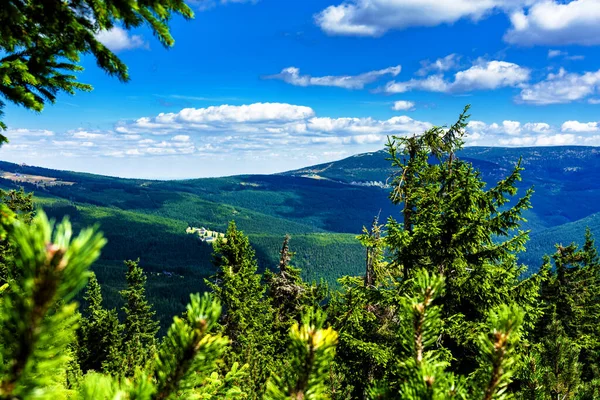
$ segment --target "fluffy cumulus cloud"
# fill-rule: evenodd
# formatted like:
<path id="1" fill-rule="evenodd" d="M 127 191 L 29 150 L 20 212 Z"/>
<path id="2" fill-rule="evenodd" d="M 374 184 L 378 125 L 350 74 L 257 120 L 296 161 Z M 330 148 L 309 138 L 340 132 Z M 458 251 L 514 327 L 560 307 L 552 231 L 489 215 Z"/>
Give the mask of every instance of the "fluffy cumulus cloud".
<path id="1" fill-rule="evenodd" d="M 504 139 L 499 139 L 499 144 L 505 146 L 516 146 L 520 147 L 525 146 L 556 146 L 576 144 L 577 138 L 574 134 L 555 134 L 553 135 L 527 136 Z"/>
<path id="2" fill-rule="evenodd" d="M 329 6 L 315 15 L 315 22 L 322 30 L 331 35 L 380 36 L 391 30 L 400 30 L 412 27 L 430 27 L 445 24 L 451 24 L 461 20 L 479 21 L 495 13 L 504 13 L 510 18 L 511 26 L 504 36 L 504 41 L 521 45 L 566 45 L 570 44 L 589 45 L 600 45 L 600 0 L 449 0 L 445 1 L 433 0 L 348 0 Z"/>
<path id="3" fill-rule="evenodd" d="M 491 90 L 506 87 L 512 87 L 521 85 L 529 80 L 530 76 L 530 70 L 510 62 L 493 60 L 493 61 L 478 60 L 475 64 L 468 69 L 456 72 L 452 81 L 448 80 L 442 75 L 431 75 L 425 78 L 414 78 L 408 81 L 402 82 L 389 82 L 382 90 L 387 93 L 402 93 L 414 90 L 451 93 L 452 92 L 466 92 L 478 90 Z"/>
<path id="4" fill-rule="evenodd" d="M 519 6 L 526 5 L 532 2 L 527 0 L 456 0 L 449 1 L 428 0 L 350 0 L 337 5 L 329 6 L 314 16 L 318 26 L 328 34 L 335 35 L 378 36 L 390 30 L 420 26 L 429 27 L 444 24 L 450 24 L 462 19 L 478 20 L 497 10 L 512 10 Z"/>
<path id="5" fill-rule="evenodd" d="M 245 105 L 225 105 L 194 109 L 183 109 L 176 113 L 166 113 L 120 122 L 111 130 L 76 129 L 63 132 L 29 129 L 14 129 L 8 132 L 11 142 L 1 148 L 6 159 L 18 162 L 26 161 L 43 163 L 46 157 L 60 157 L 61 161 L 112 158 L 141 158 L 172 157 L 169 162 L 176 163 L 183 159 L 218 160 L 227 157 L 254 162 L 273 160 L 293 162 L 298 166 L 331 160 L 345 155 L 381 149 L 388 135 L 404 136 L 422 132 L 434 126 L 429 122 L 417 120 L 404 115 L 383 119 L 364 117 L 331 117 L 317 115 L 311 107 L 280 103 L 256 103 Z M 599 122 L 566 121 L 561 125 L 553 126 L 544 122 L 529 122 L 507 119 L 500 122 L 471 121 L 467 128 L 467 145 L 506 146 L 599 145 L 600 141 Z M 406 108 L 411 104 L 403 104 L 398 108 Z"/>
<path id="6" fill-rule="evenodd" d="M 523 45 L 569 45 L 573 44 L 584 45 L 600 45 L 600 0 L 576 0 L 567 2 L 556 0 L 544 0 L 535 2 L 531 7 L 514 11 L 510 16 L 511 27 L 504 37 L 507 42 Z"/>
<path id="7" fill-rule="evenodd" d="M 132 35 L 126 30 L 120 27 L 113 27 L 113 29 L 101 31 L 96 35 L 97 40 L 102 43 L 111 50 L 116 52 L 138 48 L 148 48 L 148 43 L 144 40 L 142 36 L 136 35 Z"/>
<path id="8" fill-rule="evenodd" d="M 407 101 L 401 100 L 399 101 L 395 101 L 392 107 L 393 110 L 400 111 L 407 111 L 414 110 L 415 104 L 415 103 L 411 101 Z"/>
<path id="9" fill-rule="evenodd" d="M 401 71 L 401 66 L 396 66 L 383 69 L 371 71 L 357 75 L 324 76 L 318 77 L 314 77 L 310 75 L 302 75 L 299 68 L 293 67 L 289 67 L 284 69 L 278 74 L 266 76 L 265 79 L 277 79 L 296 86 L 323 86 L 338 87 L 348 89 L 363 89 L 366 85 L 374 82 L 378 79 L 386 75 L 397 76 Z"/>
<path id="10" fill-rule="evenodd" d="M 575 132 L 579 133 L 586 132 L 597 132 L 599 129 L 600 131 L 598 122 L 587 122 L 587 123 L 571 120 L 572 121 L 567 121 L 562 124 L 561 130 L 564 132 Z"/>
<path id="11" fill-rule="evenodd" d="M 176 131 L 186 128 L 192 128 L 196 130 L 217 130 L 221 128 L 226 129 L 233 125 L 240 125 L 252 123 L 287 122 L 305 119 L 314 115 L 314 111 L 309 107 L 293 105 L 282 103 L 255 103 L 250 105 L 234 106 L 229 105 L 213 106 L 205 108 L 186 108 L 176 113 L 161 113 L 154 118 L 145 117 L 139 118 L 132 124 L 117 127 L 117 131 L 121 133 L 131 133 L 131 128 L 149 131 L 160 134 Z"/>
<path id="12" fill-rule="evenodd" d="M 196 143 L 196 150 L 200 154 L 228 151 L 235 151 L 239 153 L 257 153 L 274 150 L 296 149 L 297 154 L 307 153 L 307 149 L 320 148 L 329 153 L 345 151 L 331 146 L 372 146 L 376 149 L 382 146 L 387 135 L 394 134 L 400 135 L 421 132 L 431 127 L 431 123 L 415 120 L 406 116 L 398 116 L 383 120 L 371 118 L 333 118 L 316 116 L 314 111 L 308 107 L 287 104 L 271 103 L 256 103 L 242 106 L 222 106 L 197 109 L 184 109 L 177 113 L 160 114 L 155 117 L 145 117 L 119 125 L 116 131 L 129 134 L 144 134 L 154 136 L 171 136 L 171 142 Z M 156 147 L 156 139 L 146 139 L 148 146 Z M 199 143 L 203 144 L 203 148 L 199 147 Z"/>
<path id="13" fill-rule="evenodd" d="M 561 68 L 557 73 L 551 73 L 543 80 L 534 84 L 525 86 L 517 98 L 519 102 L 541 105 L 568 103 L 587 99 L 592 104 L 594 100 L 592 96 L 599 94 L 600 82 L 600 70 L 594 72 L 576 73 L 570 73 Z"/>
<path id="14" fill-rule="evenodd" d="M 468 135 L 467 143 L 497 146 L 547 146 L 570 145 L 597 145 L 600 141 L 600 136 L 594 135 L 599 129 L 598 123 L 594 122 L 565 121 L 561 126 L 553 126 L 544 122 L 530 122 L 524 123 L 517 121 L 506 120 L 499 123 L 486 123 L 482 121 L 471 121 L 467 128 Z"/>
<path id="15" fill-rule="evenodd" d="M 320 160 L 333 155 L 380 149 L 389 135 L 405 135 L 422 132 L 431 127 L 430 123 L 413 119 L 407 116 L 397 116 L 387 119 L 317 116 L 313 109 L 305 106 L 280 103 L 255 103 L 246 105 L 225 105 L 202 108 L 187 108 L 175 113 L 165 113 L 117 123 L 113 130 L 101 131 L 79 129 L 57 133 L 22 129 L 13 131 L 11 147 L 5 148 L 13 154 L 29 154 L 35 147 L 40 155 L 61 153 L 65 157 L 143 157 L 178 156 L 218 157 L 224 154 L 233 154 L 238 157 L 275 157 L 274 154 L 288 154 L 284 157 L 308 158 L 313 156 Z"/>

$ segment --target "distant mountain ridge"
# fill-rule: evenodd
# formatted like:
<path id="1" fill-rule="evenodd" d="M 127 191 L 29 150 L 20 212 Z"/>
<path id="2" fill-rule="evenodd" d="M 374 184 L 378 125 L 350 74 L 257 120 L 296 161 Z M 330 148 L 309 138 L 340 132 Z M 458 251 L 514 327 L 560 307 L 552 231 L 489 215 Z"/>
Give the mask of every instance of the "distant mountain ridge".
<path id="1" fill-rule="evenodd" d="M 249 235 L 262 267 L 269 268 L 276 266 L 278 249 L 284 234 L 290 233 L 292 249 L 296 252 L 295 265 L 302 268 L 308 279 L 323 278 L 331 282 L 341 275 L 362 273 L 364 252 L 355 238 L 364 225 L 369 225 L 375 215 L 400 217 L 400 209 L 389 202 L 386 181 L 392 171 L 384 151 L 356 155 L 337 161 L 272 175 L 249 175 L 169 181 L 141 179 L 125 179 L 0 162 L 0 172 L 8 174 L 0 178 L 0 186 L 4 188 L 24 187 L 28 191 L 34 191 L 38 203 L 55 219 L 69 214 L 77 229 L 98 222 L 110 241 L 96 269 L 101 281 L 109 282 L 108 290 L 117 290 L 122 283 L 115 276 L 120 276 L 123 259 L 141 257 L 142 266 L 151 273 L 151 292 L 160 298 L 162 291 L 181 294 L 181 301 L 165 298 L 165 315 L 186 303 L 189 291 L 177 289 L 183 284 L 172 277 L 177 275 L 194 291 L 203 289 L 204 279 L 213 273 L 209 247 L 184 232 L 188 226 L 202 226 L 222 233 L 231 219 Z M 533 209 L 527 212 L 523 228 L 532 230 L 527 252 L 520 259 L 534 270 L 540 266 L 542 255 L 552 252 L 554 243 L 582 242 L 586 225 L 600 238 L 600 147 L 545 147 L 523 148 L 467 147 L 458 156 L 472 163 L 487 183 L 494 183 L 508 175 L 521 156 L 524 169 L 519 194 L 534 186 Z M 164 276 L 165 271 L 176 275 Z"/>

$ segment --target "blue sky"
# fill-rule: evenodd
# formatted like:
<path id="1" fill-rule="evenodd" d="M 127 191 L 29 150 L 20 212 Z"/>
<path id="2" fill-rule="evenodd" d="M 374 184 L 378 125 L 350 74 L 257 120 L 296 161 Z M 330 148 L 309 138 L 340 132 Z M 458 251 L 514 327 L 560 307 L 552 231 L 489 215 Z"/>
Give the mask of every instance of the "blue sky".
<path id="1" fill-rule="evenodd" d="M 0 159 L 49 167 L 131 177 L 172 178 L 214 176 L 247 173 L 270 173 L 333 160 L 382 148 L 387 135 L 419 133 L 431 126 L 452 123 L 465 104 L 473 104 L 468 144 L 500 146 L 600 145 L 600 0 L 345 0 L 249 0 L 196 0 L 189 3 L 197 11 L 194 21 L 175 20 L 171 23 L 176 46 L 166 51 L 146 28 L 127 33 L 120 28 L 98 35 L 130 67 L 131 82 L 124 84 L 102 73 L 91 58 L 84 58 L 81 81 L 94 85 L 94 92 L 61 97 L 39 114 L 9 104 L 5 111 L 11 143 L 0 148 Z"/>

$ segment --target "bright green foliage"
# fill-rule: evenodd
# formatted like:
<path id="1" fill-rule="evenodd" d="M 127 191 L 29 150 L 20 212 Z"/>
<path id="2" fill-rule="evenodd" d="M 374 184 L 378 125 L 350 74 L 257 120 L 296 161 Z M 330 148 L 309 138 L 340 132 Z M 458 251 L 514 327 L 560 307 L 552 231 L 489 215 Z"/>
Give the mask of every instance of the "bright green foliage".
<path id="1" fill-rule="evenodd" d="M 67 302 L 85 285 L 88 274 L 87 268 L 98 257 L 105 240 L 93 229 L 85 229 L 76 238 L 72 238 L 71 225 L 66 220 L 53 230 L 44 213 L 39 213 L 29 226 L 18 219 L 9 227 L 9 240 L 15 251 L 15 266 L 19 273 L 19 278 L 9 282 L 9 286 L 0 299 L 0 335 L 2 343 L 0 369 L 0 398 L 29 398 L 34 395 L 41 398 L 60 398 L 64 390 L 62 384 L 65 379 L 65 365 L 67 361 L 68 347 L 73 340 L 77 321 L 76 304 Z"/>
<path id="2" fill-rule="evenodd" d="M 388 392 L 397 392 L 399 397 L 414 399 L 434 399 L 459 398 L 465 395 L 465 380 L 445 372 L 449 365 L 447 351 L 435 346 L 442 328 L 441 307 L 433 302 L 444 293 L 444 279 L 438 276 L 430 275 L 427 271 L 423 270 L 415 274 L 415 278 L 410 283 L 407 295 L 400 299 L 398 335 L 400 343 L 399 353 L 388 369 L 394 372 L 381 382 L 388 386 Z M 380 391 L 379 396 L 384 395 Z"/>
<path id="3" fill-rule="evenodd" d="M 103 308 L 102 301 L 101 288 L 93 272 L 89 279 L 84 299 L 87 306 L 84 311 L 84 315 L 81 319 L 81 324 L 78 331 L 77 358 L 80 368 L 84 373 L 91 370 L 100 372 L 106 367 L 118 362 L 117 358 L 121 347 L 124 326 L 120 324 L 116 310 L 107 310 Z M 113 373 L 120 372 L 116 369 Z"/>
<path id="4" fill-rule="evenodd" d="M 366 287 L 373 287 L 387 278 L 391 277 L 393 271 L 384 259 L 384 253 L 386 249 L 385 241 L 382 235 L 384 226 L 379 224 L 379 215 L 373 221 L 371 229 L 363 228 L 363 233 L 357 238 L 366 250 L 366 269 L 364 278 Z"/>
<path id="5" fill-rule="evenodd" d="M 264 389 L 265 383 L 276 363 L 272 362 L 275 356 L 272 334 L 273 322 L 273 311 L 269 302 L 265 296 L 266 288 L 261 281 L 261 276 L 257 271 L 258 267 L 255 257 L 255 253 L 250 244 L 247 236 L 237 229 L 235 223 L 231 221 L 225 235 L 225 239 L 219 237 L 214 245 L 214 263 L 218 270 L 216 275 L 206 282 L 212 289 L 217 299 L 224 305 L 224 315 L 221 320 L 221 332 L 231 339 L 231 351 L 227 353 L 226 360 L 230 365 L 235 362 L 249 364 L 247 384 L 243 389 L 257 398 Z"/>
<path id="6" fill-rule="evenodd" d="M 510 197 L 516 194 L 516 182 L 520 180 L 521 165 L 517 164 L 510 175 L 489 189 L 471 164 L 456 157 L 456 152 L 462 148 L 468 117 L 468 106 L 454 125 L 448 128 L 434 127 L 420 136 L 394 137 L 388 142 L 391 163 L 397 170 L 392 183 L 391 201 L 402 205 L 403 224 L 391 218 L 386 227 L 387 235 L 386 240 L 391 253 L 392 268 L 398 268 L 403 279 L 409 278 L 421 268 L 445 277 L 444 318 L 449 318 L 442 340 L 452 351 L 458 370 L 472 369 L 480 323 L 492 309 L 503 304 L 517 303 L 526 311 L 528 327 L 532 325 L 539 313 L 536 309 L 537 288 L 534 281 L 520 281 L 519 277 L 526 270 L 516 264 L 517 253 L 523 250 L 528 234 L 519 229 L 523 211 L 530 208 L 531 189 L 520 199 L 510 202 Z"/>
<path id="7" fill-rule="evenodd" d="M 481 368 L 475 375 L 483 379 L 483 385 L 476 388 L 473 395 L 480 395 L 484 400 L 497 399 L 505 399 L 510 397 L 506 390 L 517 367 L 518 355 L 516 348 L 521 336 L 524 314 L 521 310 L 514 306 L 502 305 L 489 312 L 487 323 L 488 332 L 483 332 L 478 338 L 481 357 Z"/>
<path id="8" fill-rule="evenodd" d="M 21 189 L 19 190 L 12 190 L 8 191 L 0 190 L 0 203 L 5 205 L 10 210 L 22 221 L 27 224 L 31 222 L 34 212 L 32 193 L 27 194 Z M 14 274 L 16 273 L 12 259 L 12 251 L 8 240 L 4 239 L 0 241 L 0 288 L 9 281 L 15 278 Z"/>
<path id="9" fill-rule="evenodd" d="M 408 286 L 406 295 L 401 299 L 397 313 L 399 349 L 394 361 L 387 367 L 391 372 L 370 391 L 370 398 L 435 399 L 467 398 L 490 399 L 502 399 L 507 386 L 510 382 L 518 357 L 515 350 L 521 336 L 521 327 L 524 313 L 515 307 L 502 306 L 490 311 L 484 325 L 487 330 L 483 330 L 478 339 L 478 357 L 479 363 L 474 374 L 470 376 L 457 375 L 449 370 L 450 364 L 448 351 L 437 344 L 443 326 L 442 307 L 436 302 L 445 292 L 444 278 L 435 274 L 431 275 L 426 270 L 416 271 Z"/>
<path id="10" fill-rule="evenodd" d="M 288 361 L 284 373 L 278 372 L 268 381 L 264 400 L 281 400 L 296 399 L 319 400 L 329 399 L 327 383 L 331 364 L 335 355 L 335 347 L 337 339 L 337 334 L 331 327 L 324 328 L 326 318 L 323 312 L 307 312 L 302 319 L 303 325 L 295 323 L 290 332 L 291 343 L 286 357 Z"/>
<path id="11" fill-rule="evenodd" d="M 301 277 L 301 270 L 290 265 L 293 254 L 289 248 L 289 243 L 290 237 L 286 234 L 280 253 L 280 259 L 277 272 L 273 272 L 268 269 L 265 273 L 265 278 L 268 288 L 268 293 L 274 312 L 274 331 L 279 332 L 276 338 L 277 348 L 277 355 L 285 351 L 289 345 L 286 340 L 290 329 L 295 323 L 300 322 L 302 317 L 306 312 L 319 304 L 325 297 L 325 288 L 323 284 L 319 285 L 314 284 L 310 285 L 304 282 Z"/>
<path id="12" fill-rule="evenodd" d="M 546 257 L 540 273 L 546 276 L 541 285 L 541 298 L 545 314 L 538 323 L 535 333 L 535 340 L 541 349 L 540 364 L 544 392 L 547 398 L 594 398 L 593 393 L 599 390 L 598 380 L 600 376 L 598 369 L 600 361 L 600 326 L 598 322 L 600 315 L 600 265 L 593 237 L 587 230 L 584 245 L 580 250 L 576 244 L 565 246 L 557 245 L 557 252 L 551 257 Z"/>
<path id="13" fill-rule="evenodd" d="M 389 366 L 393 361 L 398 350 L 397 339 L 397 324 L 394 318 L 398 300 L 391 277 L 392 270 L 382 257 L 386 251 L 386 244 L 382 236 L 382 229 L 376 217 L 370 230 L 365 229 L 359 239 L 366 249 L 365 277 L 346 277 L 339 280 L 344 290 L 333 294 L 327 311 L 333 326 L 339 333 L 339 343 L 335 366 L 334 383 L 336 393 L 343 398 L 343 393 L 350 393 L 353 398 L 364 398 L 374 382 L 385 378 L 390 371 Z"/>
<path id="14" fill-rule="evenodd" d="M 156 357 L 154 375 L 156 383 L 156 392 L 153 396 L 154 399 L 204 398 L 201 386 L 217 368 L 217 362 L 224 353 L 228 340 L 220 335 L 213 335 L 209 333 L 218 320 L 221 310 L 221 306 L 208 295 L 192 295 L 185 314 L 184 318 L 175 317 L 174 322 L 163 341 Z M 237 397 L 242 393 L 235 387 L 230 385 L 231 381 L 239 377 L 243 372 L 234 367 L 235 374 L 228 376 L 222 384 L 212 384 L 207 390 L 217 397 L 225 395 L 229 398 Z M 216 375 L 211 378 L 216 380 Z"/>
<path id="15" fill-rule="evenodd" d="M 156 351 L 156 335 L 159 329 L 159 323 L 154 320 L 155 313 L 146 298 L 145 289 L 146 277 L 141 267 L 138 266 L 139 261 L 129 261 L 124 262 L 127 267 L 126 279 L 128 288 L 120 292 L 126 302 L 123 308 L 125 315 L 124 327 L 125 325 L 125 332 L 121 351 L 122 359 L 122 364 L 118 369 L 115 365 L 115 372 L 119 372 L 129 376 L 134 374 L 136 368 L 143 367 L 152 359 Z"/>
<path id="16" fill-rule="evenodd" d="M 129 77 L 125 63 L 95 38 L 98 32 L 120 26 L 129 29 L 144 25 L 148 26 L 163 45 L 169 47 L 175 44 L 167 25 L 172 15 L 180 15 L 186 18 L 193 18 L 193 13 L 183 0 L 133 0 L 129 1 L 107 0 L 102 1 L 90 0 L 73 1 L 43 0 L 5 0 L 0 8 L 0 86 L 0 95 L 10 102 L 38 111 L 42 110 L 46 102 L 54 102 L 59 91 L 73 94 L 78 90 L 90 91 L 92 86 L 78 82 L 74 73 L 83 70 L 78 64 L 81 54 L 92 54 L 101 69 L 123 81 L 127 81 Z M 0 101 L 0 117 L 4 102 Z M 7 128 L 0 120 L 0 129 Z M 3 135 L 0 141 L 7 141 Z"/>
<path id="17" fill-rule="evenodd" d="M 183 318 L 175 317 L 173 323 L 154 357 L 146 368 L 140 368 L 132 378 L 125 380 L 119 380 L 107 375 L 95 373 L 87 373 L 78 389 L 78 399 L 89 400 L 101 398 L 112 399 L 120 398 L 141 400 L 186 399 L 198 399 L 243 398 L 243 394 L 237 386 L 237 382 L 245 375 L 245 367 L 240 368 L 234 364 L 227 376 L 221 377 L 217 374 L 218 363 L 227 348 L 228 340 L 219 334 L 213 336 L 210 332 L 217 322 L 221 311 L 220 305 L 209 295 L 192 295 Z"/>
<path id="18" fill-rule="evenodd" d="M 564 329 L 558 321 L 554 320 L 546 329 L 547 334 L 543 341 L 543 347 L 542 358 L 544 367 L 542 382 L 542 390 L 549 399 L 559 398 L 564 399 L 573 399 L 583 389 L 581 380 L 582 370 L 582 366 L 579 361 L 580 349 L 578 344 L 565 335 Z"/>

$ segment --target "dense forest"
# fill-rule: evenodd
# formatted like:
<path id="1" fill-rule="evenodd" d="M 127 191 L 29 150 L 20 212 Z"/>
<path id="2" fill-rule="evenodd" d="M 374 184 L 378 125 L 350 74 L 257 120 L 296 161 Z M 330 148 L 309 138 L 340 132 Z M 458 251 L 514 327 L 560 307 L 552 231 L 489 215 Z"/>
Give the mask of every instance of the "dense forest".
<path id="1" fill-rule="evenodd" d="M 147 274 L 134 259 L 125 261 L 125 285 L 115 294 L 123 298 L 121 310 L 103 300 L 100 284 L 88 268 L 98 258 L 106 240 L 93 228 L 83 229 L 76 238 L 67 219 L 54 227 L 42 210 L 35 211 L 31 194 L 13 190 L 3 192 L 2 293 L 2 368 L 0 392 L 3 398 L 200 398 L 329 399 L 369 398 L 594 399 L 600 394 L 598 325 L 600 261 L 591 233 L 586 233 L 583 245 L 557 246 L 555 253 L 544 258 L 542 268 L 534 274 L 516 260 L 526 246 L 528 233 L 520 229 L 524 212 L 530 208 L 531 189 L 517 196 L 516 183 L 522 178 L 520 164 L 494 186 L 487 188 L 476 168 L 455 154 L 461 147 L 468 117 L 466 109 L 454 125 L 410 137 L 390 137 L 387 149 L 393 170 L 390 199 L 403 219 L 374 220 L 359 238 L 365 257 L 357 275 L 341 277 L 338 287 L 303 279 L 299 268 L 294 267 L 293 239 L 283 237 L 277 269 L 261 268 L 248 237 L 231 221 L 224 236 L 214 243 L 213 260 L 216 272 L 213 276 L 181 281 L 179 294 L 193 292 L 195 282 L 203 281 L 207 294 L 190 296 L 187 308 L 161 333 L 151 291 L 147 291 Z M 73 300 L 84 286 L 80 312 Z"/>
<path id="2" fill-rule="evenodd" d="M 583 245 L 556 245 L 555 252 L 540 260 L 541 268 L 525 265 L 518 260 L 527 247 L 526 215 L 531 212 L 533 189 L 519 186 L 524 169 L 520 161 L 503 165 L 504 175 L 490 186 L 468 158 L 461 157 L 469 116 L 467 107 L 452 126 L 437 126 L 412 136 L 390 136 L 386 149 L 390 175 L 388 209 L 368 215 L 373 220 L 358 237 L 358 245 L 351 244 L 352 234 L 336 236 L 324 231 L 332 224 L 331 215 L 312 215 L 307 208 L 278 208 L 270 218 L 254 219 L 256 211 L 177 194 L 181 207 L 166 207 L 172 214 L 156 211 L 173 200 L 166 189 L 147 196 L 139 189 L 106 187 L 116 181 L 96 176 L 97 188 L 86 193 L 86 206 L 74 205 L 82 192 L 74 189 L 68 201 L 49 192 L 37 200 L 27 190 L 10 188 L 0 191 L 0 399 L 384 399 L 592 399 L 600 397 L 600 258 L 591 231 L 580 231 Z M 104 71 L 127 82 L 127 67 L 94 34 L 121 24 L 127 28 L 147 25 L 166 47 L 174 44 L 167 25 L 171 17 L 193 18 L 193 13 L 183 0 L 117 1 L 10 1 L 0 7 L 0 94 L 5 100 L 39 111 L 59 93 L 92 89 L 76 79 L 81 54 L 90 54 Z M 195 237 L 183 239 L 176 215 L 191 213 L 193 203 L 202 203 L 213 221 L 229 217 L 230 222 L 213 228 L 226 231 L 211 247 L 201 247 Z M 369 211 L 360 208 L 369 191 L 325 181 L 327 186 L 350 191 L 355 202 L 343 208 L 346 230 L 360 222 Z M 297 266 L 308 264 L 293 252 L 295 244 L 314 249 L 310 275 Z M 186 267 L 198 257 L 212 258 L 213 269 L 192 272 Z M 112 248 L 93 221 L 109 220 Z M 138 213 L 100 201 L 107 199 L 156 212 Z M 142 237 L 143 228 L 160 224 L 164 235 Z M 137 260 L 155 248 L 148 269 Z M 275 213 L 292 213 L 295 223 L 274 218 Z M 339 264 L 349 264 L 335 284 L 326 279 L 340 273 Z M 156 316 L 159 308 L 164 315 L 175 315 L 168 325 Z M 116 267 L 113 261 L 127 251 L 129 256 Z M 278 199 L 298 201 L 294 196 L 283 192 Z M 312 185 L 303 193 L 326 193 Z M 197 213 L 188 224 L 206 222 Z M 59 222 L 51 217 L 73 214 Z M 184 297 L 187 304 L 183 311 L 178 306 Z M 256 252 L 249 237 L 263 250 Z M 261 201 L 274 197 L 265 192 Z M 295 234 L 279 236 L 279 230 Z"/>

